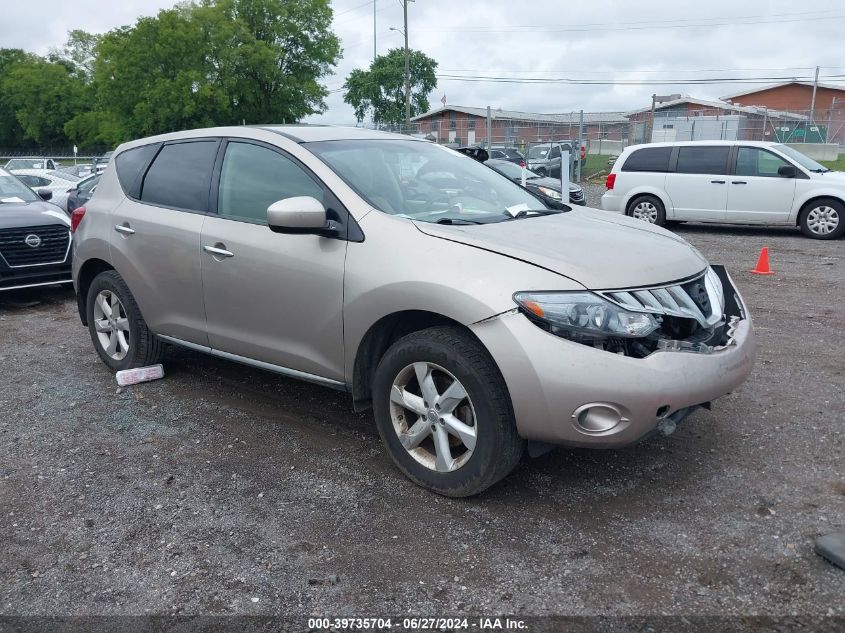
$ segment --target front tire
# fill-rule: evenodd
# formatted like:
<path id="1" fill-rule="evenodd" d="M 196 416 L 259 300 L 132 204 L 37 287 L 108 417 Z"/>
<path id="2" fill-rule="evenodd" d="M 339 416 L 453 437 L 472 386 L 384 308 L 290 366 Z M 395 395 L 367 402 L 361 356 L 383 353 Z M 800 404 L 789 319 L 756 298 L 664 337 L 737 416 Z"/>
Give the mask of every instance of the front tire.
<path id="1" fill-rule="evenodd" d="M 799 225 L 804 235 L 816 239 L 834 239 L 845 233 L 845 206 L 840 201 L 828 198 L 816 200 L 807 205 L 802 212 L 799 219 Z"/>
<path id="2" fill-rule="evenodd" d="M 148 329 L 135 300 L 124 281 L 116 271 L 111 270 L 99 274 L 91 283 L 86 300 L 86 313 L 89 331 L 94 346 L 102 361 L 113 371 L 117 371 L 160 363 L 164 353 L 164 344 Z"/>
<path id="3" fill-rule="evenodd" d="M 654 196 L 646 195 L 635 197 L 629 204 L 627 210 L 627 215 L 637 219 L 661 226 L 665 226 L 666 222 L 665 208 L 661 201 Z"/>
<path id="4" fill-rule="evenodd" d="M 464 497 L 478 494 L 508 475 L 521 459 L 525 444 L 517 433 L 511 402 L 501 373 L 485 348 L 469 334 L 455 327 L 435 327 L 407 335 L 394 343 L 380 361 L 373 381 L 373 405 L 375 420 L 381 437 L 395 464 L 414 482 L 439 494 L 452 497 Z"/>

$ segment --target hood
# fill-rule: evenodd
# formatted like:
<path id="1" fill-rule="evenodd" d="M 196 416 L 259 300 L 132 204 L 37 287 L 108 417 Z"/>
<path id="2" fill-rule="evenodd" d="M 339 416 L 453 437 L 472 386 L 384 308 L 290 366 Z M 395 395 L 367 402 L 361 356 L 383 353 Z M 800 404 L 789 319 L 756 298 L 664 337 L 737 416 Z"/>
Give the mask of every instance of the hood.
<path id="1" fill-rule="evenodd" d="M 833 184 L 840 185 L 845 182 L 845 172 L 839 171 L 829 171 L 831 172 L 819 173 L 812 173 L 811 175 L 814 181 L 820 183 L 829 182 Z"/>
<path id="2" fill-rule="evenodd" d="M 528 185 L 541 186 L 560 192 L 561 190 L 561 183 L 560 179 L 545 177 L 535 178 L 526 180 Z M 582 188 L 577 184 L 569 182 L 569 192 L 580 191 Z"/>
<path id="3" fill-rule="evenodd" d="M 59 224 L 70 226 L 68 215 L 56 205 L 42 201 L 35 201 L 27 203 L 0 203 L 0 229 L 15 228 L 29 226 L 41 226 Z"/>
<path id="4" fill-rule="evenodd" d="M 691 246 L 679 237 L 659 227 L 605 211 L 574 209 L 560 214 L 527 218 L 486 225 L 442 225 L 414 222 L 420 231 L 431 236 L 494 252 L 539 266 L 574 280 L 593 290 L 623 288 L 660 284 L 688 277 L 701 272 L 708 262 Z"/>

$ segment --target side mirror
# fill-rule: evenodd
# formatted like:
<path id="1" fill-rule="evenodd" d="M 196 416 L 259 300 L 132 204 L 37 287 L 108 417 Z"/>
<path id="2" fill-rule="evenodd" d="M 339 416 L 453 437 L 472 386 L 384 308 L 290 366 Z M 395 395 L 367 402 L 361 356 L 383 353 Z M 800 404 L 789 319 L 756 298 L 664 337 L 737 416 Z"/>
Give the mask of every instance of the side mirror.
<path id="1" fill-rule="evenodd" d="M 308 233 L 324 235 L 331 235 L 336 233 L 338 227 L 336 223 L 328 221 L 326 209 L 321 202 L 311 196 L 302 196 L 283 199 L 275 202 L 267 208 L 267 218 L 269 227 L 272 231 L 280 233 Z"/>
<path id="2" fill-rule="evenodd" d="M 47 189 L 39 189 L 37 192 L 39 196 L 42 200 L 47 201 L 51 200 L 53 196 L 53 192 Z"/>
<path id="3" fill-rule="evenodd" d="M 778 176 L 786 178 L 795 178 L 797 175 L 797 171 L 795 167 L 791 165 L 784 165 L 778 168 Z"/>

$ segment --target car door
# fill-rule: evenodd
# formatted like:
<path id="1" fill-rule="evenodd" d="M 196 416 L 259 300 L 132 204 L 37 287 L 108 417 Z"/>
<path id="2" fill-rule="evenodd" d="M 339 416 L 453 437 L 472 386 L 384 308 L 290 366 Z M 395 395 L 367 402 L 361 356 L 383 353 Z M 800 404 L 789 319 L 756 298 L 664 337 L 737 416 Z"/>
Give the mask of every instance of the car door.
<path id="1" fill-rule="evenodd" d="M 727 221 L 745 223 L 785 223 L 789 221 L 796 188 L 796 178 L 779 176 L 778 169 L 784 166 L 792 166 L 789 162 L 772 152 L 760 147 L 738 146 L 736 152 L 734 173 L 729 179 L 727 212 L 726 217 Z M 799 175 L 803 173 L 800 169 L 794 168 Z"/>
<path id="2" fill-rule="evenodd" d="M 339 204 L 329 191 L 298 161 L 278 148 L 257 142 L 231 139 L 227 142 L 220 166 L 216 190 L 217 214 L 207 218 L 202 233 L 202 275 L 209 344 L 215 350 L 330 380 L 344 381 L 343 318 L 343 280 L 347 241 L 310 234 L 282 234 L 271 231 L 267 222 L 267 208 L 275 201 L 298 196 L 310 196 L 318 199 L 328 208 L 337 208 Z"/>
<path id="3" fill-rule="evenodd" d="M 671 219 L 719 222 L 725 220 L 728 190 L 728 160 L 730 152 L 730 145 L 684 145 L 677 148 L 677 157 L 673 158 L 674 166 L 666 176 L 665 187 L 674 209 Z"/>
<path id="4" fill-rule="evenodd" d="M 128 198 L 112 212 L 111 250 L 113 265 L 126 282 L 137 302 L 146 322 L 155 333 L 204 346 L 208 345 L 203 301 L 200 262 L 200 244 L 201 230 L 207 212 L 211 179 L 220 139 L 199 139 L 146 146 L 121 153 L 116 161 L 116 171 Z M 155 155 L 148 169 L 151 154 Z"/>

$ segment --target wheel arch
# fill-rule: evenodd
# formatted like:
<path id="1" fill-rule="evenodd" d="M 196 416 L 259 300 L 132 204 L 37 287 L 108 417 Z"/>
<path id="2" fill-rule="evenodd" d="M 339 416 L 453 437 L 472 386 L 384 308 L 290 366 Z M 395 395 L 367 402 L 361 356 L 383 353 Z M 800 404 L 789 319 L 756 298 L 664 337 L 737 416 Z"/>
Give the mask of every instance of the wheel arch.
<path id="1" fill-rule="evenodd" d="M 674 208 L 671 203 L 666 192 L 657 189 L 652 187 L 643 187 L 630 192 L 627 196 L 624 203 L 623 212 L 628 217 L 630 209 L 633 202 L 640 197 L 649 196 L 656 198 L 660 201 L 663 206 L 667 218 L 674 217 Z"/>
<path id="2" fill-rule="evenodd" d="M 77 305 L 81 321 L 83 325 L 87 326 L 86 302 L 89 288 L 94 279 L 103 272 L 114 270 L 113 266 L 104 260 L 97 258 L 93 258 L 84 262 L 80 268 L 77 277 L 76 283 Z"/>
<path id="3" fill-rule="evenodd" d="M 381 359 L 393 343 L 403 336 L 432 327 L 446 325 L 458 328 L 483 345 L 477 337 L 468 327 L 449 317 L 435 312 L 413 309 L 394 312 L 379 319 L 366 331 L 356 351 L 353 365 L 351 393 L 355 410 L 360 411 L 371 407 L 371 390 L 374 373 Z"/>
<path id="4" fill-rule="evenodd" d="M 802 202 L 795 217 L 795 225 L 800 226 L 802 216 L 808 211 L 812 204 L 816 203 L 822 200 L 833 200 L 845 206 L 845 196 L 828 193 L 815 193 L 810 197 Z"/>

